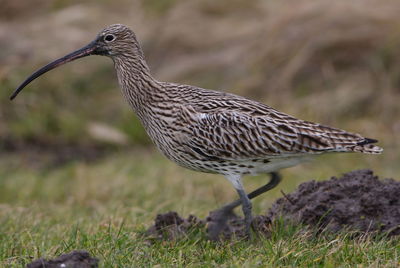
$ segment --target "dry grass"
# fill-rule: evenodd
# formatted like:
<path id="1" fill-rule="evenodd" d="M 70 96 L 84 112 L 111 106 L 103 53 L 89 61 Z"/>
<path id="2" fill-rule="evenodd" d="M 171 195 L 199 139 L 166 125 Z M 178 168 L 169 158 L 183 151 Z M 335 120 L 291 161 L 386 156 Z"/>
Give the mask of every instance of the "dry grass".
<path id="1" fill-rule="evenodd" d="M 257 1 L 251 2 L 238 0 L 217 2 L 205 0 L 187 1 L 165 1 L 165 13 L 149 12 L 153 2 L 146 2 L 144 7 L 140 1 L 128 3 L 121 0 L 121 6 L 105 1 L 99 6 L 90 2 L 86 4 L 59 4 L 59 8 L 47 7 L 47 13 L 22 20 L 16 8 L 14 19 L 0 23 L 1 48 L 0 63 L 1 100 L 0 117 L 0 137 L 14 135 L 14 129 L 8 127 L 11 120 L 21 120 L 25 110 L 31 112 L 35 110 L 56 111 L 54 121 L 60 122 L 65 117 L 67 128 L 60 124 L 60 138 L 71 129 L 78 129 L 72 134 L 72 139 L 78 139 L 83 136 L 76 134 L 93 120 L 111 124 L 115 117 L 108 114 L 115 113 L 118 118 L 130 113 L 116 92 L 117 85 L 110 62 L 105 59 L 86 59 L 53 72 L 34 84 L 11 106 L 6 98 L 15 86 L 36 67 L 81 46 L 91 40 L 99 29 L 108 23 L 121 22 L 133 26 L 144 46 L 148 60 L 155 76 L 161 80 L 189 83 L 205 87 L 225 90 L 258 99 L 296 116 L 346 128 L 385 140 L 389 145 L 398 147 L 398 143 L 394 137 L 399 127 L 398 118 L 400 114 L 398 93 L 400 69 L 398 48 L 399 42 L 400 4 L 396 0 L 377 1 L 303 1 L 289 2 Z M 31 119 L 39 130 L 25 130 L 36 138 L 49 131 L 46 126 L 49 115 L 44 118 Z M 89 107 L 82 99 L 105 108 L 106 112 L 99 114 L 83 107 Z M 69 122 L 77 111 L 81 111 L 81 122 Z M 120 123 L 112 127 L 120 128 L 129 121 L 130 117 Z"/>

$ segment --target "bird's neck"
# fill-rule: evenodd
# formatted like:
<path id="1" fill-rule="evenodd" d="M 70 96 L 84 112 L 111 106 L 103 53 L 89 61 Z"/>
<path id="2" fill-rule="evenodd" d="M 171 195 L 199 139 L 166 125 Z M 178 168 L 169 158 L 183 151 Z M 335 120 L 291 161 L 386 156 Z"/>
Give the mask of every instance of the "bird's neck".
<path id="1" fill-rule="evenodd" d="M 135 112 L 141 117 L 141 115 L 150 103 L 154 95 L 161 91 L 162 89 L 159 82 L 154 79 L 145 60 L 140 56 L 133 56 L 129 57 L 125 56 L 126 57 L 116 57 L 113 59 L 119 82 L 123 95 Z"/>
<path id="2" fill-rule="evenodd" d="M 165 115 L 172 110 L 167 106 L 171 104 L 169 100 L 169 95 L 162 83 L 153 78 L 146 63 L 142 57 L 127 59 L 114 59 L 115 66 L 119 82 L 124 96 L 140 120 L 146 131 L 155 144 L 161 149 L 159 142 L 162 138 L 161 136 L 160 128 L 165 122 Z"/>

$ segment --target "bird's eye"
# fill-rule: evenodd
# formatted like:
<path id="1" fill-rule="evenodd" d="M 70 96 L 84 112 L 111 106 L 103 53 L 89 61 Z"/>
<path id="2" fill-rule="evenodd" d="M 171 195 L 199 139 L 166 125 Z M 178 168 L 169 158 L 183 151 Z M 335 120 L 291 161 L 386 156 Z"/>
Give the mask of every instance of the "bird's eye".
<path id="1" fill-rule="evenodd" d="M 110 42 L 115 40 L 115 36 L 111 34 L 107 34 L 104 38 L 104 39 L 106 42 Z"/>

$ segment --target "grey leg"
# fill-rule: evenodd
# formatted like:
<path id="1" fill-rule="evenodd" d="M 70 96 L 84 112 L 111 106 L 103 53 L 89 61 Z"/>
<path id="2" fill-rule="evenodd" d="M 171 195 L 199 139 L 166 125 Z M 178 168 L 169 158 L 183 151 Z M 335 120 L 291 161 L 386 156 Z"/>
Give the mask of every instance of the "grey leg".
<path id="1" fill-rule="evenodd" d="M 270 174 L 271 178 L 269 182 L 266 184 L 248 194 L 248 199 L 252 199 L 274 188 L 279 184 L 281 180 L 281 176 L 276 172 L 271 172 Z M 241 198 L 223 206 L 221 209 L 228 210 L 232 210 L 242 204 Z"/>
<path id="2" fill-rule="evenodd" d="M 237 207 L 243 203 L 241 198 L 225 205 L 219 209 L 211 212 L 207 220 L 208 224 L 208 235 L 210 239 L 214 240 L 218 240 L 221 233 L 225 231 L 230 232 L 232 231 L 230 226 L 227 224 L 228 220 L 232 219 L 236 217 L 234 213 L 233 214 L 233 209 Z M 276 172 L 270 172 L 271 180 L 266 184 L 247 195 L 248 199 L 252 199 L 272 189 L 278 185 L 281 180 L 280 175 Z M 246 213 L 245 216 L 246 219 Z"/>
<path id="3" fill-rule="evenodd" d="M 251 202 L 249 198 L 243 189 L 237 189 L 238 194 L 239 194 L 242 206 L 242 208 L 244 216 L 245 229 L 245 233 L 247 237 L 250 237 L 250 228 L 252 220 L 252 206 Z"/>

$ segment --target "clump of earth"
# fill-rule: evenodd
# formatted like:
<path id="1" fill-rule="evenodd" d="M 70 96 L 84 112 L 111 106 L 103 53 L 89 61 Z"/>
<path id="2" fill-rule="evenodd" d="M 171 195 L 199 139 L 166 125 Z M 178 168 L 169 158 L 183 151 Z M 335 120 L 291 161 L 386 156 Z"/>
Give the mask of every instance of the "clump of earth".
<path id="1" fill-rule="evenodd" d="M 91 257 L 89 253 L 85 251 L 81 250 L 76 250 L 69 253 L 60 256 L 54 259 L 49 260 L 42 258 L 36 260 L 30 263 L 25 267 L 29 268 L 97 268 L 99 261 L 97 258 Z"/>
<path id="2" fill-rule="evenodd" d="M 273 229 L 273 223 L 279 219 L 292 224 L 300 224 L 306 228 L 320 231 L 339 232 L 343 230 L 350 231 L 356 234 L 383 234 L 390 236 L 400 234 L 400 182 L 392 179 L 380 179 L 370 170 L 357 170 L 345 174 L 340 178 L 333 177 L 324 181 L 311 181 L 303 183 L 293 192 L 275 201 L 265 215 L 254 216 L 253 229 L 258 233 L 269 236 Z M 146 233 L 150 239 L 158 239 L 169 240 L 182 238 L 193 231 L 207 232 L 207 225 L 214 224 L 212 211 L 207 219 L 202 220 L 192 215 L 185 219 L 181 217 L 175 212 L 157 215 L 154 225 L 150 227 Z M 222 231 L 217 237 L 208 235 L 211 240 L 229 239 L 233 237 L 244 238 L 244 227 L 242 218 L 232 213 L 222 227 Z"/>

